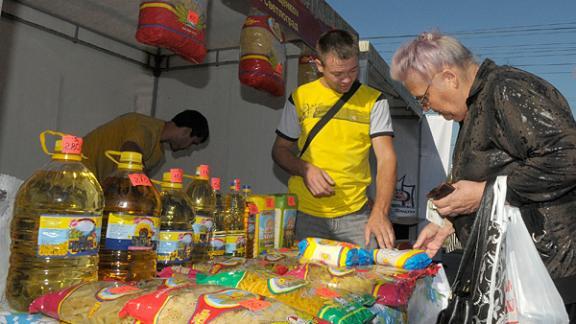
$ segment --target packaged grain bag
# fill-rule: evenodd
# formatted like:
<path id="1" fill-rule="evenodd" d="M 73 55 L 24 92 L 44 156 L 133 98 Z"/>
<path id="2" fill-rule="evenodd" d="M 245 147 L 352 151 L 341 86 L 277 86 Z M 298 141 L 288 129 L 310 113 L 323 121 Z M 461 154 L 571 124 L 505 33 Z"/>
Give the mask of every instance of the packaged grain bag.
<path id="1" fill-rule="evenodd" d="M 275 300 L 262 297 L 250 292 L 232 288 L 225 288 L 217 286 L 199 286 L 195 285 L 179 288 L 165 288 L 152 293 L 140 296 L 129 301 L 120 312 L 120 317 L 144 324 L 161 323 L 220 323 L 224 324 L 231 323 L 318 323 L 319 321 L 312 316 L 292 308 Z"/>
<path id="2" fill-rule="evenodd" d="M 363 323 L 372 319 L 375 315 L 366 308 L 374 304 L 374 298 L 367 294 L 360 295 L 330 288 L 324 285 L 317 285 L 305 280 L 279 276 L 263 271 L 234 271 L 208 276 L 198 273 L 196 279 L 198 284 L 218 285 L 241 289 L 252 293 L 271 298 L 308 314 L 333 323 Z"/>
<path id="3" fill-rule="evenodd" d="M 285 78 L 286 56 L 285 49 L 283 44 L 284 38 L 279 24 L 270 16 L 259 16 L 256 15 L 247 17 L 241 31 L 240 47 L 241 53 L 239 68 L 239 77 L 241 84 L 267 92 L 274 96 L 283 96 L 285 92 Z"/>
<path id="4" fill-rule="evenodd" d="M 136 35 L 136 39 L 140 42 L 147 45 L 168 49 L 193 63 L 199 63 L 203 62 L 207 52 L 205 40 L 205 36 L 207 12 L 207 0 L 163 0 L 161 1 L 142 1 L 140 6 L 138 26 Z"/>
<path id="5" fill-rule="evenodd" d="M 176 284 L 173 279 L 164 280 L 160 279 L 154 279 L 146 281 L 126 283 L 111 281 L 102 281 L 82 284 L 73 286 L 54 293 L 49 293 L 34 300 L 29 307 L 30 313 L 40 313 L 64 322 L 73 323 L 120 323 L 124 322 L 117 316 L 120 311 L 129 300 L 154 291 L 163 286 L 188 285 L 190 281 L 184 281 Z M 125 323 L 133 323 L 129 321 Z"/>

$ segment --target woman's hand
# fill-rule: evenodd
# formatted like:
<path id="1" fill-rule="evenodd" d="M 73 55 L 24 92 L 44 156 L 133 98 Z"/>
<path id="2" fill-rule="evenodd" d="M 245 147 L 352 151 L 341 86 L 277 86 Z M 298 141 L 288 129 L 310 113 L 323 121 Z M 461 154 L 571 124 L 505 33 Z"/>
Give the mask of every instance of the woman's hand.
<path id="1" fill-rule="evenodd" d="M 443 198 L 438 200 L 434 200 L 433 203 L 436 207 L 439 214 L 446 217 L 447 216 L 451 217 L 473 213 L 477 211 L 480 205 L 486 182 L 478 182 L 463 180 L 451 184 L 455 187 L 455 191 Z"/>
<path id="2" fill-rule="evenodd" d="M 438 251 L 442 246 L 445 239 L 454 232 L 454 229 L 451 222 L 445 219 L 442 227 L 432 223 L 429 224 L 423 228 L 413 246 L 414 249 L 422 249 L 426 251 L 427 255 L 431 258 L 435 256 Z"/>

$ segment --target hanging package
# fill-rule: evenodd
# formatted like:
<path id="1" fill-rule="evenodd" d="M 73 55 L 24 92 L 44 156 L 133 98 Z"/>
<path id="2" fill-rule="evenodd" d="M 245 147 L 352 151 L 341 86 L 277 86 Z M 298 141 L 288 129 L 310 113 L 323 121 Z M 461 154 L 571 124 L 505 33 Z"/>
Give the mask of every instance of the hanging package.
<path id="1" fill-rule="evenodd" d="M 140 12 L 136 39 L 143 44 L 169 49 L 173 52 L 194 63 L 199 63 L 203 62 L 207 52 L 205 41 L 205 35 L 207 11 L 207 0 L 167 0 L 165 1 L 143 1 L 140 6 Z"/>
<path id="2" fill-rule="evenodd" d="M 242 28 L 240 43 L 241 43 L 241 54 L 239 68 L 239 79 L 242 84 L 267 92 L 275 96 L 283 96 L 285 91 L 284 75 L 286 59 L 285 49 L 282 43 L 284 38 L 279 25 L 273 18 L 266 16 L 248 16 Z"/>

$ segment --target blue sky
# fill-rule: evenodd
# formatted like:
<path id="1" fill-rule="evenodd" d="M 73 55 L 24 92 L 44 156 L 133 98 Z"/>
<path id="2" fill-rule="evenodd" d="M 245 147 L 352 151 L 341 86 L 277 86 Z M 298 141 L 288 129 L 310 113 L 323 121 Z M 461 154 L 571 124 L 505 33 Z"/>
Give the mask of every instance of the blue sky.
<path id="1" fill-rule="evenodd" d="M 553 0 L 549 1 L 525 0 L 485 0 L 481 1 L 451 0 L 434 1 L 412 0 L 391 1 L 387 0 L 325 0 L 354 27 L 362 39 L 375 37 L 371 41 L 386 61 L 390 63 L 390 58 L 399 45 L 423 31 L 435 29 L 455 36 L 474 52 L 480 61 L 486 58 L 491 58 L 499 64 L 509 64 L 534 73 L 547 80 L 559 89 L 567 99 L 574 113 L 576 113 L 576 0 Z"/>

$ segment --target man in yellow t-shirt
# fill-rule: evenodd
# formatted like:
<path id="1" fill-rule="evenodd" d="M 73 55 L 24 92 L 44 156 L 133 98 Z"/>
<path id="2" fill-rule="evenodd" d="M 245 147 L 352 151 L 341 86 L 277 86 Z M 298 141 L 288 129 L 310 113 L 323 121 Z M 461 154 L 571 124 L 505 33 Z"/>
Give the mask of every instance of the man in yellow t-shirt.
<path id="1" fill-rule="evenodd" d="M 317 45 L 318 59 L 316 63 L 323 76 L 317 80 L 298 87 L 291 95 L 285 105 L 272 152 L 275 162 L 292 175 L 289 181 L 289 191 L 298 195 L 299 203 L 296 225 L 296 240 L 308 237 L 317 237 L 342 241 L 374 247 L 376 242 L 382 248 L 392 248 L 395 240 L 393 228 L 388 216 L 396 178 L 396 157 L 392 142 L 393 132 L 388 102 L 380 92 L 365 85 L 360 85 L 357 80 L 359 65 L 358 59 L 359 51 L 353 36 L 343 30 L 333 30 L 322 36 Z M 343 94 L 347 93 L 353 87 L 360 87 L 354 94 L 317 134 L 303 152 L 304 144 L 315 124 L 330 110 Z M 366 190 L 371 181 L 369 151 L 372 146 L 377 160 L 376 195 L 372 209 L 368 208 Z M 294 151 L 296 146 L 302 156 L 295 156 Z"/>
<path id="2" fill-rule="evenodd" d="M 172 151 L 177 151 L 186 149 L 193 145 L 197 145 L 206 141 L 209 135 L 209 130 L 206 118 L 199 111 L 185 110 L 176 115 L 171 121 L 166 121 L 138 113 L 128 113 L 100 126 L 89 133 L 83 138 L 83 154 L 89 158 L 83 162 L 94 173 L 100 182 L 115 169 L 114 163 L 107 158 L 104 153 L 108 150 L 125 151 L 133 151 L 142 153 L 142 158 L 145 170 L 150 170 L 158 166 L 163 159 L 164 155 L 163 143 L 168 143 Z"/>

